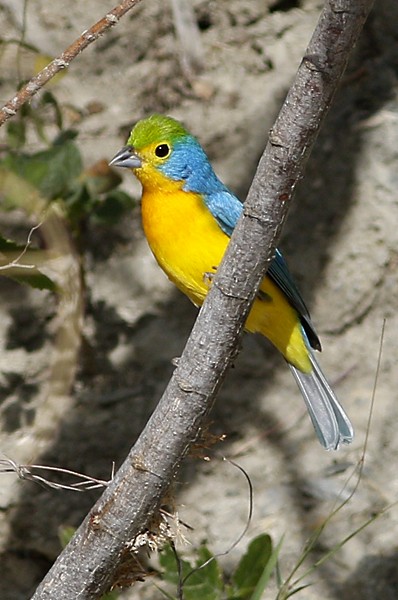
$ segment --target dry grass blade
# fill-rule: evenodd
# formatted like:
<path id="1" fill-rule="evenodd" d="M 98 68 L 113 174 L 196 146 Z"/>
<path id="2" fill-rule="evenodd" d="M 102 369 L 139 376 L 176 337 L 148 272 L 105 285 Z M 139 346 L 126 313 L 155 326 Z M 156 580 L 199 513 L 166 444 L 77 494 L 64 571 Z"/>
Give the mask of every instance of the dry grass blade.
<path id="1" fill-rule="evenodd" d="M 0 473 L 10 473 L 15 472 L 20 479 L 32 481 L 41 485 L 46 488 L 61 490 L 67 490 L 83 492 L 95 489 L 104 488 L 108 486 L 113 477 L 114 471 L 114 466 L 113 464 L 110 480 L 103 480 L 71 470 L 59 467 L 33 464 L 19 464 L 14 460 L 4 456 L 0 461 Z M 33 471 L 43 471 L 47 471 L 70 476 L 78 480 L 68 484 L 53 481 Z"/>

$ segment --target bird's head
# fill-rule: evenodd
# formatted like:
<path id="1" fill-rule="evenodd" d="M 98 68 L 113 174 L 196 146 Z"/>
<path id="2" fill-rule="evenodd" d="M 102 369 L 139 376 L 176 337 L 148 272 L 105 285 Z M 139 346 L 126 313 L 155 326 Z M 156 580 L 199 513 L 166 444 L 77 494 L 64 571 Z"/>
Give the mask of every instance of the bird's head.
<path id="1" fill-rule="evenodd" d="M 144 186 L 153 182 L 159 174 L 174 181 L 184 182 L 185 189 L 193 189 L 198 178 L 205 180 L 214 176 L 211 166 L 204 152 L 196 138 L 186 131 L 181 123 L 170 117 L 155 114 L 136 123 L 132 130 L 126 146 L 119 151 L 110 162 L 111 166 L 125 167 L 131 169 Z"/>

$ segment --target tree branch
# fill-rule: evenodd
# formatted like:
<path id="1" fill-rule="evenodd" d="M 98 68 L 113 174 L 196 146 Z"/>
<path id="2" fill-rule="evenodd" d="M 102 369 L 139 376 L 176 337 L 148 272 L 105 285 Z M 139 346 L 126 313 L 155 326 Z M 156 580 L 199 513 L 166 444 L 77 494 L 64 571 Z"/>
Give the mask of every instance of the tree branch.
<path id="1" fill-rule="evenodd" d="M 19 90 L 17 94 L 0 109 L 0 126 L 4 124 L 9 118 L 13 117 L 22 106 L 26 102 L 31 98 L 52 78 L 60 71 L 68 67 L 73 59 L 106 31 L 118 23 L 119 19 L 131 9 L 135 7 L 141 0 L 123 0 L 120 4 L 110 11 L 100 20 L 91 27 L 85 31 L 58 57 L 52 61 L 41 71 Z"/>
<path id="2" fill-rule="evenodd" d="M 237 351 L 238 340 L 258 286 L 272 257 L 295 186 L 302 175 L 307 158 L 346 66 L 350 53 L 358 38 L 364 22 L 373 4 L 373 0 L 328 0 L 326 4 L 296 77 L 270 135 L 266 150 L 261 159 L 245 205 L 244 213 L 235 230 L 232 240 L 171 380 L 153 415 L 121 468 L 36 591 L 34 600 L 54 598 L 60 600 L 97 598 L 111 586 L 116 569 L 137 535 L 148 527 L 191 444 L 198 436 L 228 367 Z"/>

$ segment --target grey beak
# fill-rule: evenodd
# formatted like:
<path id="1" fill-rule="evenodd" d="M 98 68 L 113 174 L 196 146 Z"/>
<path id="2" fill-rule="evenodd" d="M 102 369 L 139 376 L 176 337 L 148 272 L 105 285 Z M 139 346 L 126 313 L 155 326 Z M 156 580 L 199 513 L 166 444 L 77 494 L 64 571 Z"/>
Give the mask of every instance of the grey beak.
<path id="1" fill-rule="evenodd" d="M 113 157 L 109 164 L 110 166 L 123 167 L 132 169 L 142 167 L 142 162 L 139 156 L 135 153 L 133 148 L 130 146 L 125 146 Z"/>

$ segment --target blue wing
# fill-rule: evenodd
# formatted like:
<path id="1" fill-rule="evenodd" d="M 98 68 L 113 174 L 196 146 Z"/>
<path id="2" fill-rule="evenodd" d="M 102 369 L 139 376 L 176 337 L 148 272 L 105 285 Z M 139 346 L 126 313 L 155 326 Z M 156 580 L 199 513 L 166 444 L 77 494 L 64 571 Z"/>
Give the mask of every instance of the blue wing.
<path id="1" fill-rule="evenodd" d="M 310 318 L 309 312 L 295 282 L 290 273 L 286 262 L 281 252 L 277 249 L 273 260 L 267 273 L 283 292 L 291 305 L 296 309 L 299 315 L 310 345 L 315 349 L 320 350 L 321 348 L 320 342 Z M 222 230 L 230 237 L 234 228 L 243 210 L 243 204 L 232 194 L 227 189 L 205 196 L 205 201 L 207 206 L 217 221 Z"/>
<path id="2" fill-rule="evenodd" d="M 274 258 L 268 270 L 268 274 L 280 288 L 284 292 L 290 303 L 294 306 L 301 316 L 309 318 L 309 312 L 299 291 L 288 269 L 287 263 L 282 254 L 277 248 L 276 250 Z"/>
<path id="3" fill-rule="evenodd" d="M 221 189 L 221 190 L 204 196 L 206 205 L 216 220 L 223 231 L 225 233 L 230 237 L 243 210 L 243 204 L 232 194 L 226 189 Z"/>
<path id="4" fill-rule="evenodd" d="M 296 309 L 300 317 L 303 328 L 306 334 L 311 347 L 317 350 L 321 350 L 321 346 L 320 341 L 313 325 L 306 305 L 297 287 L 295 282 L 290 273 L 286 262 L 281 252 L 277 249 L 267 273 L 279 287 L 283 292 L 291 305 Z"/>

